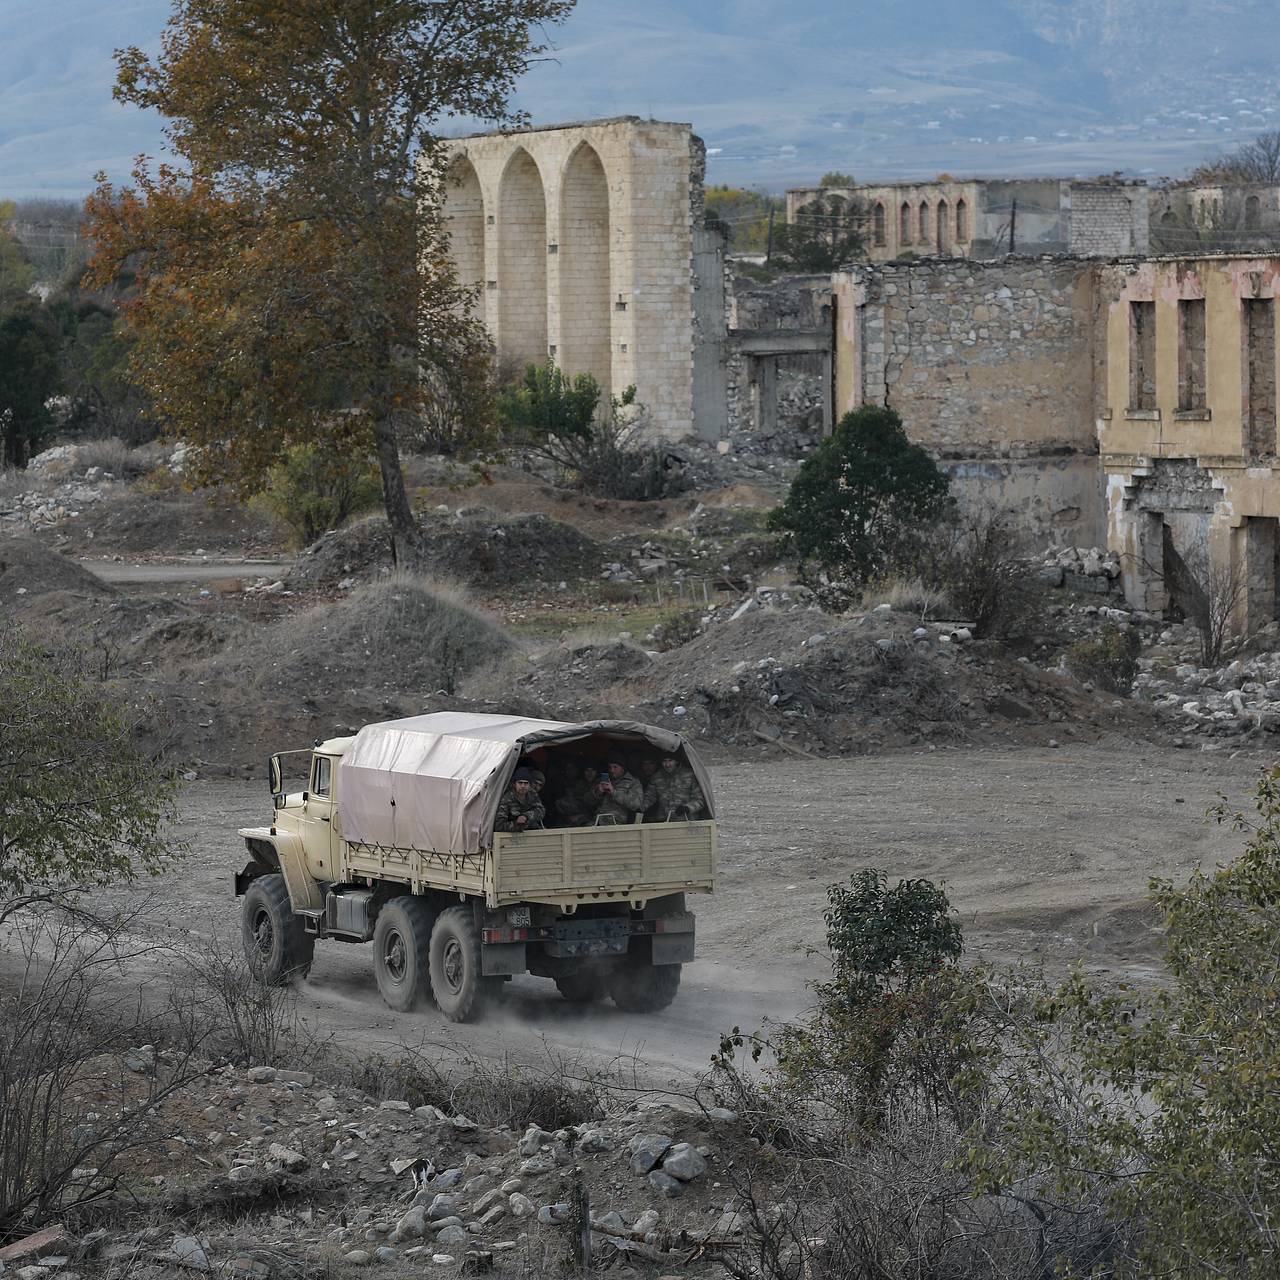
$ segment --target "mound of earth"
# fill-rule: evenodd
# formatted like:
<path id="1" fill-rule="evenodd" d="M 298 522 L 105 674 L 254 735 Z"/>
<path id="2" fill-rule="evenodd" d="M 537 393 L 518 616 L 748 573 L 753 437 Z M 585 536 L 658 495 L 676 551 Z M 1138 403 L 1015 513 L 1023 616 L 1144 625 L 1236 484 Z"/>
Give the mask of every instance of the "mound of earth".
<path id="1" fill-rule="evenodd" d="M 629 717 L 626 685 L 630 680 L 643 679 L 654 663 L 646 652 L 621 641 L 605 643 L 582 644 L 539 655 L 535 660 L 519 659 L 492 673 L 482 673 L 467 691 L 487 695 L 488 700 L 522 714 L 563 719 Z M 601 703 L 606 690 L 614 701 Z"/>
<path id="2" fill-rule="evenodd" d="M 115 595 L 113 588 L 73 561 L 51 550 L 34 538 L 23 536 L 7 536 L 0 539 L 0 603 L 10 609 L 33 597 L 55 592 L 69 592 L 81 597 L 102 597 Z"/>
<path id="3" fill-rule="evenodd" d="M 58 525 L 58 532 L 67 536 L 73 549 L 143 554 L 182 555 L 200 552 L 250 555 L 277 552 L 283 544 L 282 532 L 273 521 L 254 507 L 240 503 L 227 491 L 179 491 L 148 492 L 144 489 L 114 487 L 99 503 L 87 510 L 75 521 Z"/>
<path id="4" fill-rule="evenodd" d="M 207 681 L 220 680 L 266 693 L 278 694 L 298 704 L 323 701 L 330 691 L 338 688 L 398 694 L 419 698 L 442 690 L 450 695 L 458 680 L 478 667 L 499 660 L 513 650 L 512 642 L 494 622 L 457 600 L 412 579 L 397 576 L 359 588 L 340 601 L 314 608 L 252 633 L 240 646 L 211 660 L 204 675 Z"/>
<path id="5" fill-rule="evenodd" d="M 527 514 L 499 520 L 487 512 L 471 510 L 450 517 L 430 516 L 420 521 L 425 570 L 473 586 L 517 586 L 526 581 L 555 581 L 595 574 L 604 555 L 598 544 L 571 526 L 539 514 Z M 301 558 L 287 580 L 292 588 L 334 586 L 346 578 L 367 578 L 392 567 L 391 546 L 385 517 L 371 517 L 322 536 Z"/>

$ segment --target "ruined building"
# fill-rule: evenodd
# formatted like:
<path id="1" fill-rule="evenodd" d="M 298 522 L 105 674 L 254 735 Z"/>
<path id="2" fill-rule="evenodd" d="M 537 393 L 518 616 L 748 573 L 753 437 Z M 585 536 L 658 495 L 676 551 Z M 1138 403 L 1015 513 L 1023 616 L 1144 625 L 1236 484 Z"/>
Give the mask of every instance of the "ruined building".
<path id="1" fill-rule="evenodd" d="M 463 283 L 480 289 L 482 314 L 494 342 L 501 374 L 516 377 L 525 363 L 552 360 L 568 373 L 591 372 L 608 397 L 633 384 L 654 433 L 676 439 L 694 430 L 695 381 L 711 379 L 702 396 L 702 431 L 716 439 L 722 431 L 724 297 L 719 237 L 702 229 L 705 149 L 688 125 L 626 117 L 551 127 L 479 134 L 450 141 L 453 162 L 445 209 L 453 254 Z"/>
<path id="2" fill-rule="evenodd" d="M 835 274 L 833 289 L 837 414 L 868 403 L 890 405 L 901 414 L 911 435 L 943 459 L 960 493 L 1010 509 L 1031 541 L 1107 545 L 1121 555 L 1127 599 L 1136 606 L 1163 613 L 1185 611 L 1188 577 L 1232 598 L 1239 622 L 1252 628 L 1277 617 L 1280 574 L 1280 470 L 1277 466 L 1277 333 L 1275 311 L 1280 258 L 1225 256 L 1091 262 L 1066 257 L 963 262 L 939 260 L 860 266 Z"/>
<path id="3" fill-rule="evenodd" d="M 1152 188 L 1149 201 L 1152 249 L 1157 253 L 1186 255 L 1196 253 L 1258 251 L 1273 251 L 1280 246 L 1280 185 L 1261 183 L 1232 183 L 1215 185 L 1184 185 Z"/>
<path id="4" fill-rule="evenodd" d="M 787 191 L 787 222 L 802 221 L 804 206 L 820 196 L 834 195 L 859 202 L 865 208 L 867 255 L 873 263 L 905 257 L 952 256 L 988 259 L 1013 253 L 1106 256 L 1145 254 L 1148 250 L 1148 196 L 1146 183 L 1115 179 L 1089 182 L 1057 179 L 946 180 L 924 183 L 897 183 L 840 188 L 799 188 Z"/>

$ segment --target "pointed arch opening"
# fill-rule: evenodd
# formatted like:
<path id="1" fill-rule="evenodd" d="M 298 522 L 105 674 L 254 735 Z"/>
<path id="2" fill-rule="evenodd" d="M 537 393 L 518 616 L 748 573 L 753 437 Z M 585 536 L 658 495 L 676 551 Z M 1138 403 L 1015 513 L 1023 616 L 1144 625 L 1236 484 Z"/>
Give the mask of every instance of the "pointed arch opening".
<path id="1" fill-rule="evenodd" d="M 957 244 L 963 244 L 969 240 L 968 213 L 966 201 L 962 197 L 956 201 L 955 212 L 955 237 Z"/>
<path id="2" fill-rule="evenodd" d="M 546 204 L 543 183 L 536 163 L 525 148 L 515 150 L 504 172 L 499 193 L 498 342 L 500 360 L 519 369 L 528 363 L 543 364 L 548 354 L 547 301 L 547 257 Z"/>
<path id="3" fill-rule="evenodd" d="M 911 208 L 909 203 L 904 202 L 901 206 L 899 213 L 899 243 L 904 246 L 911 244 Z"/>
<path id="4" fill-rule="evenodd" d="M 930 240 L 930 205 L 926 202 L 921 202 L 919 206 L 918 223 L 917 233 L 919 242 L 927 247 Z"/>
<path id="5" fill-rule="evenodd" d="M 449 238 L 450 254 L 455 264 L 460 285 L 482 291 L 485 278 L 485 217 L 483 195 L 477 171 L 466 156 L 458 156 L 452 165 L 446 183 L 444 206 L 444 225 Z M 483 300 L 477 293 L 479 310 L 482 317 Z"/>
<path id="6" fill-rule="evenodd" d="M 611 394 L 611 315 L 612 285 L 610 271 L 611 222 L 608 181 L 602 161 L 593 147 L 584 142 L 576 149 L 565 168 L 561 186 L 559 262 L 560 324 L 558 363 L 567 373 L 590 373 L 602 389 L 601 405 L 607 405 Z"/>
<path id="7" fill-rule="evenodd" d="M 950 247 L 949 207 L 946 199 L 940 199 L 937 206 L 936 215 L 937 246 L 939 253 L 945 253 Z"/>
<path id="8" fill-rule="evenodd" d="M 882 203 L 877 202 L 874 207 L 873 216 L 873 229 L 874 243 L 878 248 L 886 245 L 886 217 L 885 208 Z"/>

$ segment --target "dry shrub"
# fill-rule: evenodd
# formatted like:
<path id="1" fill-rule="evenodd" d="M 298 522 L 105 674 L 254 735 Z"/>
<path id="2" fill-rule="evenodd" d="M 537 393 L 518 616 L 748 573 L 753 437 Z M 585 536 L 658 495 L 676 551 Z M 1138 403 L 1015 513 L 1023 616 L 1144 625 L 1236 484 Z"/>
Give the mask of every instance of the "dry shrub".
<path id="1" fill-rule="evenodd" d="M 123 966 L 148 948 L 127 944 L 131 921 L 104 922 L 79 913 L 26 908 L 10 918 L 18 978 L 0 994 L 0 1238 L 33 1230 L 49 1220 L 78 1213 L 112 1195 L 129 1153 L 164 1138 L 151 1113 L 158 1102 L 203 1073 L 187 1053 L 138 1053 L 138 1046 L 155 1044 L 158 1030 L 142 1013 L 135 995 L 122 994 L 117 982 Z M 131 1056 L 139 1056 L 138 1071 L 127 1066 Z"/>
<path id="2" fill-rule="evenodd" d="M 938 616 L 946 603 L 946 593 L 941 587 L 928 584 L 919 576 L 910 578 L 894 577 L 872 584 L 862 594 L 861 602 L 864 609 L 870 610 L 881 604 L 888 604 L 893 610 L 911 614 L 924 621 Z"/>
<path id="3" fill-rule="evenodd" d="M 1068 648 L 1065 655 L 1067 667 L 1076 678 L 1123 697 L 1130 696 L 1137 672 L 1141 643 L 1138 632 L 1130 628 L 1107 625 L 1094 636 L 1077 641 Z"/>
<path id="4" fill-rule="evenodd" d="M 135 447 L 116 437 L 89 439 L 77 443 L 75 470 L 80 473 L 97 466 L 117 479 L 130 480 L 138 479 L 145 475 L 157 465 L 156 449 L 144 447 Z"/>
<path id="5" fill-rule="evenodd" d="M 352 1065 L 351 1083 L 376 1098 L 406 1101 L 414 1106 L 433 1105 L 448 1115 L 462 1115 L 485 1128 L 507 1127 L 520 1132 L 532 1124 L 551 1130 L 598 1121 L 615 1108 L 625 1093 L 638 1089 L 637 1063 L 623 1058 L 601 1065 L 582 1054 L 565 1052 L 544 1041 L 540 1055 L 533 1061 L 518 1060 L 506 1050 L 489 1057 L 474 1046 L 450 1038 L 439 1045 L 424 1040 L 415 1047 L 403 1046 L 392 1055 L 365 1058 Z"/>
<path id="6" fill-rule="evenodd" d="M 173 1023 L 183 1044 L 198 1045 L 207 1057 L 248 1065 L 302 1064 L 315 1054 L 315 1045 L 301 1024 L 298 993 L 292 985 L 271 985 L 255 979 L 239 947 L 214 938 L 200 944 L 185 960 L 186 970 L 170 995 Z"/>
<path id="7" fill-rule="evenodd" d="M 932 579 L 944 587 L 956 614 L 971 623 L 975 637 L 1003 639 L 1021 636 L 1035 629 L 1043 611 L 1043 591 L 1020 548 L 1013 518 L 1003 512 L 972 511 L 948 532 L 946 544 L 933 567 Z"/>

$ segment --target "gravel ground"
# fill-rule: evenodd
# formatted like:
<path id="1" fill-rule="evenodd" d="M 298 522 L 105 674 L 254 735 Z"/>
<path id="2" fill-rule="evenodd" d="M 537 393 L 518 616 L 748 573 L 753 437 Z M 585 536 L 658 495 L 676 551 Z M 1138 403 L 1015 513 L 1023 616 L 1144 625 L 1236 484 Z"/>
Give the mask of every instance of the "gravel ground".
<path id="1" fill-rule="evenodd" d="M 323 943 L 303 995 L 304 1011 L 319 1031 L 378 1051 L 403 1041 L 471 1044 L 484 1053 L 536 1054 L 544 1040 L 559 1049 L 635 1060 L 652 1083 L 679 1083 L 706 1064 L 722 1030 L 794 1014 L 807 1004 L 806 979 L 820 975 L 825 886 L 864 866 L 881 866 L 891 877 L 924 876 L 944 882 L 962 919 L 971 953 L 995 960 L 1040 959 L 1057 972 L 1079 957 L 1093 970 L 1147 981 L 1158 977 L 1157 939 L 1144 894 L 1152 875 L 1181 879 L 1197 864 L 1210 866 L 1232 854 L 1240 837 L 1203 820 L 1218 791 L 1242 807 L 1265 757 L 1126 746 L 1009 750 L 958 750 L 835 761 L 731 765 L 713 770 L 722 822 L 717 894 L 691 902 L 699 917 L 699 960 L 687 969 L 674 1006 L 661 1015 L 629 1016 L 605 1006 L 584 1014 L 562 1002 L 549 981 L 519 978 L 481 1025 L 454 1027 L 433 1011 L 394 1016 L 376 996 L 368 947 Z M 181 807 L 193 854 L 183 868 L 155 884 L 143 918 L 157 929 L 238 938 L 238 915 L 230 878 L 243 861 L 235 830 L 270 816 L 262 784 L 202 781 L 189 786 Z M 119 906 L 127 897 L 122 890 L 106 896 Z"/>

